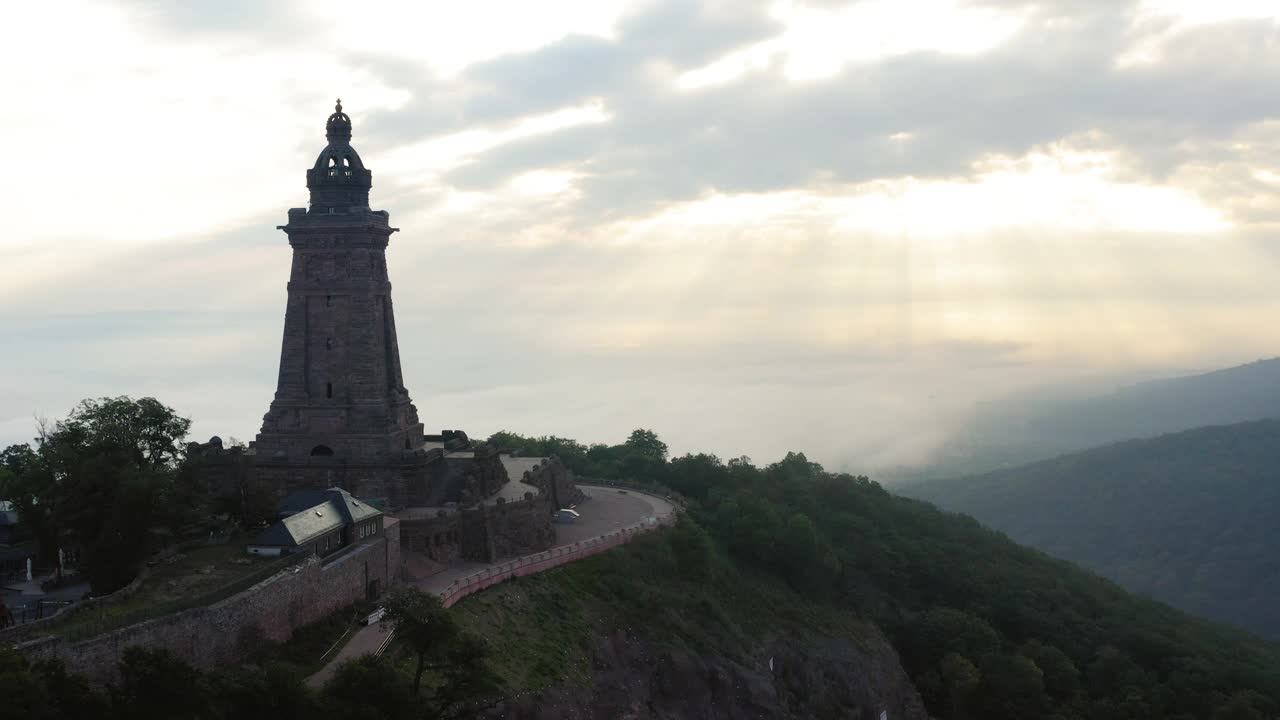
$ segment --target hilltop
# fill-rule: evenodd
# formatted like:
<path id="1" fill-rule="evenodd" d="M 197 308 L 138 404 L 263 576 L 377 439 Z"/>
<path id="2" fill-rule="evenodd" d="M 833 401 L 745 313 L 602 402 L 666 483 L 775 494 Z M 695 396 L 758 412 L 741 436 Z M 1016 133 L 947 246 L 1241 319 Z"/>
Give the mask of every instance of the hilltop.
<path id="1" fill-rule="evenodd" d="M 1204 373 L 1127 385 L 1106 393 L 1035 391 L 1017 394 L 982 406 L 945 445 L 923 477 L 939 478 L 986 472 L 1124 440 L 1147 437 L 1196 428 L 1280 417 L 1280 357 Z"/>

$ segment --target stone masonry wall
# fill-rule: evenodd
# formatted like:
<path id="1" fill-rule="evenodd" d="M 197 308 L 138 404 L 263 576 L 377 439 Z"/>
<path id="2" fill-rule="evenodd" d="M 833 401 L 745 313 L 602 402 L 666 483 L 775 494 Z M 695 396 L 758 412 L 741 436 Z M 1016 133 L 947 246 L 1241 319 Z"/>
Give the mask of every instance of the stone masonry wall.
<path id="1" fill-rule="evenodd" d="M 386 579 L 378 591 L 383 592 L 401 576 L 401 557 L 402 529 L 399 519 L 384 515 L 383 524 L 383 534 L 386 539 L 385 551 L 386 557 L 385 561 Z"/>
<path id="2" fill-rule="evenodd" d="M 285 570 L 244 591 L 212 605 L 192 609 L 122 628 L 84 641 L 68 643 L 55 636 L 20 644 L 16 649 L 31 660 L 60 658 L 70 671 L 86 675 L 93 683 L 104 684 L 115 680 L 120 657 L 128 647 L 165 648 L 197 668 L 208 669 L 240 659 L 247 644 L 262 636 L 275 641 L 286 641 L 297 627 L 319 620 L 335 610 L 367 596 L 371 588 L 381 593 L 395 577 L 399 564 L 399 526 L 391 517 L 382 534 L 324 562 L 315 558 Z"/>
<path id="3" fill-rule="evenodd" d="M 404 551 L 418 553 L 430 560 L 441 565 L 452 564 L 461 558 L 460 516 L 458 512 L 441 509 L 431 516 L 406 517 L 399 519 Z"/>
<path id="4" fill-rule="evenodd" d="M 459 499 L 462 504 L 468 504 L 493 495 L 510 480 L 497 450 L 484 443 L 475 445 L 472 461 L 466 469 Z"/>
<path id="5" fill-rule="evenodd" d="M 500 498 L 497 504 L 489 508 L 488 519 L 494 554 L 494 558 L 513 557 L 546 550 L 555 544 L 555 532 L 551 523 L 551 516 L 554 509 L 551 498 L 544 494 L 535 495 L 527 492 L 524 500 L 515 502 L 503 502 Z"/>
<path id="6" fill-rule="evenodd" d="M 572 471 L 557 458 L 553 457 L 544 460 L 524 475 L 523 482 L 538 488 L 541 493 L 549 496 L 556 509 L 563 508 L 582 503 L 585 499 L 585 495 L 576 485 Z"/>
<path id="7" fill-rule="evenodd" d="M 349 464 L 340 460 L 314 458 L 304 465 L 294 464 L 259 463 L 254 466 L 250 482 L 260 487 L 267 488 L 278 499 L 298 490 L 341 487 L 360 498 L 384 498 L 388 510 L 406 507 L 411 493 L 422 493 L 417 489 L 427 483 L 428 467 L 437 459 L 424 456 L 408 456 L 405 462 L 396 465 L 372 466 Z"/>

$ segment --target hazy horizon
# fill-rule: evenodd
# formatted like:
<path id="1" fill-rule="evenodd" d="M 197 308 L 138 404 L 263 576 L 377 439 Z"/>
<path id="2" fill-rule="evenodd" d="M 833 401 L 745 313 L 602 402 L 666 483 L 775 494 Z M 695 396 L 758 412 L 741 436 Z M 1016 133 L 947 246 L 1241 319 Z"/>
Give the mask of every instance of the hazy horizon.
<path id="1" fill-rule="evenodd" d="M 290 249 L 277 225 L 306 200 L 304 173 L 324 144 L 324 121 L 338 96 L 354 122 L 353 143 L 373 173 L 372 207 L 391 213 L 389 265 L 406 384 L 429 431 L 458 427 L 480 438 L 500 429 L 614 443 L 636 427 L 653 427 L 676 453 L 706 451 L 769 462 L 798 449 L 834 469 L 867 470 L 923 461 L 974 404 L 1027 388 L 1075 382 L 1094 388 L 1226 367 L 1278 355 L 1280 329 L 1263 320 L 1280 308 L 1280 245 L 1280 10 L 1273 2 L 1167 0 L 815 0 L 811 2 L 606 2 L 425 4 L 101 2 L 20 5 L 8 13 L 18 32 L 0 50 L 13 73 L 0 126 L 10 141 L 0 187 L 13 222 L 0 241 L 0 319 L 7 339 L 0 357 L 0 446 L 32 439 L 35 415 L 60 419 L 83 397 L 153 395 L 194 420 L 192 437 L 254 438 L 275 387 Z"/>

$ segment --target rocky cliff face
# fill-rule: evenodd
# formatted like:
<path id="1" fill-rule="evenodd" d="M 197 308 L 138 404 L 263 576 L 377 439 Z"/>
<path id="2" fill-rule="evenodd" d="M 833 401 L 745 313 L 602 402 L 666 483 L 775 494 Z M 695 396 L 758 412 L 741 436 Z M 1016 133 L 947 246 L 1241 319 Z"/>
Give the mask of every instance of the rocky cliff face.
<path id="1" fill-rule="evenodd" d="M 593 670 L 591 687 L 556 686 L 535 694 L 512 699 L 490 711 L 488 717 L 509 720 L 744 720 L 760 718 L 879 720 L 928 720 L 923 704 L 889 644 L 878 635 L 858 643 L 842 638 L 813 641 L 779 640 L 757 648 L 746 662 L 695 654 L 687 651 L 658 647 L 622 632 L 598 641 L 592 651 Z"/>

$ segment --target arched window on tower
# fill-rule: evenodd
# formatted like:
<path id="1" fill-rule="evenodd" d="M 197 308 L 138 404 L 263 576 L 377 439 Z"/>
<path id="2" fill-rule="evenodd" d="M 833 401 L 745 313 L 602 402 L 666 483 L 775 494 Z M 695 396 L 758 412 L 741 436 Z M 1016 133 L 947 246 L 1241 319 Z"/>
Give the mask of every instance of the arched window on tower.
<path id="1" fill-rule="evenodd" d="M 310 452 L 310 456 L 321 457 L 330 457 L 334 455 L 334 450 L 325 444 L 314 446 Z"/>
<path id="2" fill-rule="evenodd" d="M 352 174 L 350 159 L 344 155 L 340 157 L 330 157 L 328 167 L 328 177 L 336 177 L 340 175 L 351 178 Z"/>
<path id="3" fill-rule="evenodd" d="M 326 398 L 333 398 L 333 386 L 331 382 L 326 382 Z"/>

